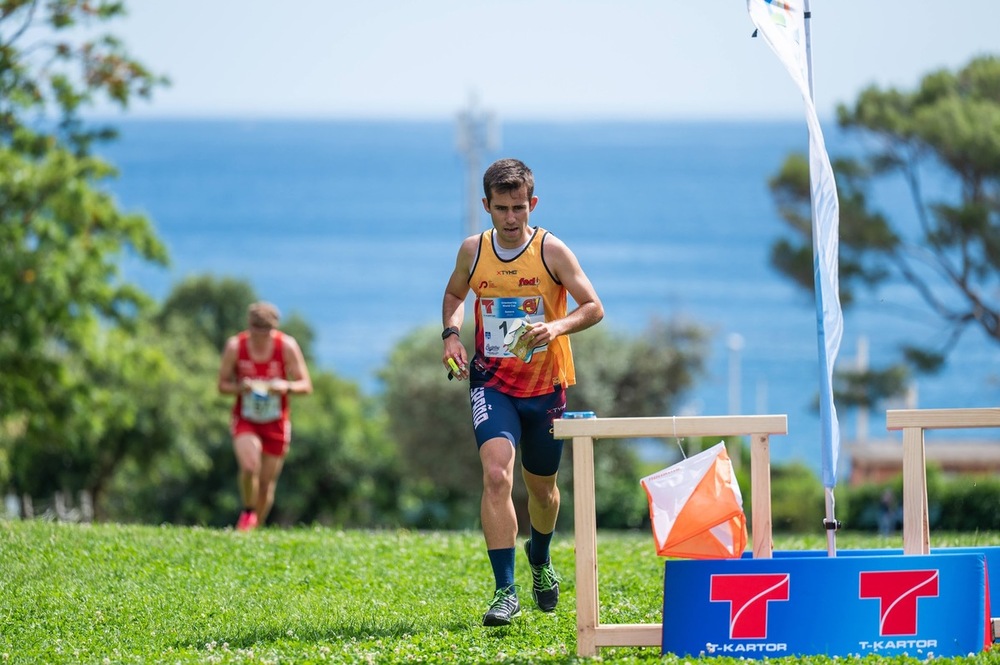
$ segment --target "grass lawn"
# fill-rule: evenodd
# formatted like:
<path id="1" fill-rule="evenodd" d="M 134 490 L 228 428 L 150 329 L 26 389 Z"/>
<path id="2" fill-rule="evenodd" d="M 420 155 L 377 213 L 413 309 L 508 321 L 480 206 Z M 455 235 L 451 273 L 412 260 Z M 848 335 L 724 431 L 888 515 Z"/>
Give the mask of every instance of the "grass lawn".
<path id="1" fill-rule="evenodd" d="M 263 529 L 252 533 L 169 526 L 81 525 L 33 521 L 0 523 L 0 665 L 11 663 L 573 663 L 594 661 L 576 658 L 574 559 L 571 533 L 556 534 L 552 558 L 563 579 L 560 609 L 549 615 L 536 610 L 530 596 L 530 573 L 521 551 L 516 564 L 524 614 L 509 628 L 482 628 L 480 620 L 492 595 L 492 576 L 481 535 L 477 532 L 344 531 L 321 528 Z M 658 623 L 661 615 L 663 567 L 648 533 L 600 533 L 601 622 Z M 656 648 L 603 648 L 598 663 L 738 663 L 732 658 L 686 659 L 660 655 Z M 932 545 L 1000 545 L 1000 534 L 932 535 Z M 908 663 L 918 659 L 869 657 L 862 659 L 776 657 L 769 663 Z M 838 548 L 901 547 L 901 540 L 839 535 Z M 826 549 L 824 536 L 812 538 L 776 538 L 776 549 Z M 1000 663 L 999 651 L 980 654 L 958 662 Z"/>

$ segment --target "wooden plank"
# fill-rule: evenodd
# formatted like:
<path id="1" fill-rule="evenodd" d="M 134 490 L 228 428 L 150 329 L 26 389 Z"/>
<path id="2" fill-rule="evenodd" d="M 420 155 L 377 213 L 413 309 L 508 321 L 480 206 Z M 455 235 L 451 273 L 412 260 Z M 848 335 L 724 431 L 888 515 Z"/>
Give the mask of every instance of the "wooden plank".
<path id="1" fill-rule="evenodd" d="M 625 624 L 603 625 L 596 628 L 597 646 L 653 646 L 662 647 L 662 623 L 653 624 Z"/>
<path id="2" fill-rule="evenodd" d="M 769 438 L 768 434 L 754 434 L 751 441 L 751 526 L 752 550 L 754 558 L 771 558 L 773 550 L 771 497 L 770 481 Z"/>
<path id="3" fill-rule="evenodd" d="M 594 438 L 683 437 L 712 436 L 743 436 L 757 434 L 787 434 L 787 415 L 735 416 L 707 416 L 556 419 L 554 423 L 554 436 L 559 439 L 586 436 Z"/>
<path id="4" fill-rule="evenodd" d="M 596 656 L 598 652 L 596 637 L 599 616 L 598 611 L 598 571 L 596 534 L 597 536 L 593 439 L 586 436 L 573 437 L 573 485 L 574 497 L 577 616 L 577 654 L 582 657 Z"/>
<path id="5" fill-rule="evenodd" d="M 919 427 L 905 427 L 903 431 L 903 545 L 905 554 L 930 554 L 928 499 L 927 497 L 925 452 L 923 430 Z"/>
<path id="6" fill-rule="evenodd" d="M 925 429 L 981 428 L 990 427 L 1000 427 L 1000 408 L 957 408 L 953 409 L 921 409 L 887 410 L 886 423 L 888 430 L 899 430 L 910 427 L 919 427 Z"/>

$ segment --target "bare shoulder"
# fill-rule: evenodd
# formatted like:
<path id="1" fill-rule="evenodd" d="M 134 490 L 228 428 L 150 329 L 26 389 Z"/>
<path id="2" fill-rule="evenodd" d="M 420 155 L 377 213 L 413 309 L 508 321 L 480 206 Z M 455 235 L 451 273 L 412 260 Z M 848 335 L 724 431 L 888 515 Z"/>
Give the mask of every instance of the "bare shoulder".
<path id="1" fill-rule="evenodd" d="M 286 333 L 282 332 L 282 337 L 283 345 L 289 349 L 294 350 L 299 349 L 299 345 L 296 339 L 292 336 Z"/>
<path id="2" fill-rule="evenodd" d="M 481 234 L 476 234 L 466 237 L 463 241 L 460 247 L 459 253 L 473 257 L 478 250 L 481 238 Z"/>
<path id="3" fill-rule="evenodd" d="M 221 354 L 220 377 L 228 377 L 234 372 L 237 364 L 238 354 L 238 336 L 235 335 L 228 338 L 225 343 Z"/>
<path id="4" fill-rule="evenodd" d="M 567 244 L 552 232 L 547 230 L 544 240 L 544 250 L 546 253 L 551 252 L 567 252 L 572 253 Z"/>
<path id="5" fill-rule="evenodd" d="M 479 250 L 480 238 L 480 233 L 466 237 L 461 243 L 456 261 L 456 267 L 460 269 L 465 269 L 466 272 L 471 271 L 471 267 Z"/>
<path id="6" fill-rule="evenodd" d="M 224 345 L 223 350 L 226 353 L 235 353 L 238 348 L 239 342 L 239 334 L 228 337 Z"/>

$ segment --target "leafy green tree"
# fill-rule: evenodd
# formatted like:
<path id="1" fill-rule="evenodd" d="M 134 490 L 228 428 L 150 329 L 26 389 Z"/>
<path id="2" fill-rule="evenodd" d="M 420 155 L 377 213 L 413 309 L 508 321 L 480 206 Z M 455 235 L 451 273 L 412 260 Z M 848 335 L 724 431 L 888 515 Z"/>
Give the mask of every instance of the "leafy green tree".
<path id="1" fill-rule="evenodd" d="M 236 481 L 237 469 L 228 427 L 234 398 L 218 394 L 216 383 L 222 340 L 246 326 L 246 306 L 258 298 L 250 284 L 241 278 L 193 276 L 174 286 L 155 317 L 159 337 L 147 342 L 170 358 L 174 379 L 170 393 L 159 396 L 164 418 L 172 423 L 175 431 L 173 446 L 156 448 L 148 457 L 128 459 L 115 477 L 108 501 L 110 516 L 119 521 L 165 522 L 217 526 L 231 525 L 240 507 Z M 270 519 L 273 524 L 319 523 L 346 526 L 398 525 L 399 477 L 396 448 L 385 433 L 384 419 L 376 403 L 361 394 L 359 387 L 309 363 L 314 390 L 311 395 L 292 398 L 293 441 Z M 293 314 L 280 327 L 297 339 L 312 340 L 315 336 L 306 321 Z"/>
<path id="2" fill-rule="evenodd" d="M 0 319 L 0 367 L 4 368 L 4 381 L 0 383 L 0 434 L 9 456 L 39 470 L 44 477 L 33 476 L 34 482 L 56 484 L 60 475 L 78 477 L 82 472 L 76 452 L 91 445 L 94 436 L 128 427 L 134 412 L 105 403 L 104 386 L 90 374 L 105 362 L 144 360 L 117 356 L 115 331 L 133 331 L 150 300 L 137 288 L 119 280 L 118 261 L 125 253 L 163 265 L 168 256 L 145 217 L 120 211 L 103 184 L 116 173 L 112 167 L 90 153 L 94 142 L 113 138 L 112 129 L 84 124 L 80 112 L 103 99 L 124 109 L 133 98 L 147 96 L 163 81 L 127 54 L 116 39 L 105 34 L 89 41 L 81 37 L 86 29 L 124 14 L 124 5 L 118 2 L 6 0 L 0 3 Z M 52 464 L 41 465 L 30 450 L 54 457 Z M 25 483 L 25 473 L 11 472 Z"/>
<path id="3" fill-rule="evenodd" d="M 227 339 L 247 326 L 247 307 L 258 299 L 254 289 L 248 280 L 231 277 L 217 278 L 211 275 L 194 275 L 186 278 L 172 288 L 156 315 L 156 319 L 160 325 L 178 317 L 188 321 L 199 335 L 214 348 L 221 351 Z"/>
<path id="4" fill-rule="evenodd" d="M 134 384 L 120 387 L 122 393 L 131 397 L 132 408 L 140 404 L 142 416 L 136 421 L 144 426 L 120 432 L 116 438 L 124 445 L 141 446 L 142 450 L 122 458 L 112 474 L 104 504 L 106 518 L 122 522 L 164 522 L 223 526 L 240 507 L 236 491 L 236 470 L 228 427 L 232 398 L 218 394 L 216 383 L 220 352 L 198 335 L 196 323 L 172 316 L 162 327 L 151 327 L 146 335 L 135 343 L 139 347 L 158 352 L 166 359 L 166 371 L 137 378 Z"/>
<path id="5" fill-rule="evenodd" d="M 840 261 L 841 295 L 845 307 L 855 301 L 863 288 L 877 293 L 882 286 L 907 283 L 943 325 L 937 341 L 929 346 L 903 345 L 899 363 L 862 374 L 841 373 L 837 394 L 846 404 L 872 404 L 882 397 L 899 393 L 905 387 L 911 371 L 928 372 L 939 369 L 967 329 L 973 327 L 1000 343 L 1000 309 L 995 294 L 1000 283 L 1000 57 L 977 57 L 957 72 L 942 70 L 928 73 L 914 91 L 869 87 L 861 93 L 853 106 L 840 105 L 837 111 L 839 127 L 860 139 L 861 154 L 834 160 L 841 207 Z M 809 291 L 813 288 L 808 162 L 803 155 L 790 155 L 770 185 L 781 214 L 795 234 L 773 245 L 772 262 L 778 270 Z M 911 211 L 878 209 L 872 195 L 877 183 L 900 180 L 905 186 L 913 206 Z"/>
<path id="6" fill-rule="evenodd" d="M 646 417 L 676 414 L 677 403 L 704 373 L 704 364 L 707 353 L 707 332 L 699 326 L 681 322 L 653 320 L 636 337 L 627 337 L 605 326 L 596 326 L 573 337 L 578 380 L 569 406 L 571 410 L 593 411 L 601 417 Z M 595 492 L 597 524 L 603 527 L 634 528 L 648 522 L 648 502 L 638 482 L 644 474 L 638 459 L 636 442 L 605 439 L 595 444 Z M 566 483 L 572 483 L 572 469 L 566 464 Z M 568 497 L 566 515 L 572 514 L 572 497 Z M 572 457 L 572 446 L 567 444 L 568 454 Z"/>
<path id="7" fill-rule="evenodd" d="M 385 367 L 379 373 L 385 389 L 383 398 L 391 435 L 395 438 L 406 474 L 404 520 L 419 527 L 473 527 L 478 524 L 482 473 L 471 426 L 468 384 L 448 380 L 440 361 L 441 347 L 436 328 L 421 328 L 404 337 L 393 350 Z M 649 416 L 669 413 L 677 398 L 690 388 L 703 369 L 706 333 L 697 327 L 654 322 L 642 335 L 634 338 L 597 326 L 572 336 L 578 383 L 568 393 L 568 410 L 593 410 L 602 416 Z M 598 483 L 598 517 L 604 527 L 625 527 L 640 524 L 649 511 L 638 483 L 640 476 L 634 445 L 604 440 L 595 455 Z M 572 522 L 572 496 L 565 490 L 561 523 Z M 516 506 L 523 508 L 526 496 L 520 480 L 515 483 Z M 561 486 L 571 487 L 571 464 L 563 464 Z M 473 348 L 470 330 L 462 337 L 467 349 Z M 518 523 L 527 525 L 526 515 L 521 514 Z M 571 456 L 571 444 L 563 449 Z"/>
<path id="8" fill-rule="evenodd" d="M 179 468 L 186 474 L 208 467 L 207 442 L 218 441 L 228 444 L 225 411 L 228 407 L 216 393 L 214 380 L 218 354 L 204 342 L 195 344 L 177 320 L 169 330 L 160 330 L 147 323 L 129 331 L 114 328 L 94 330 L 95 350 L 68 357 L 59 369 L 73 378 L 65 383 L 79 387 L 71 394 L 55 393 L 48 405 L 62 426 L 59 434 L 37 426 L 32 418 L 14 446 L 14 480 L 19 490 L 33 496 L 47 497 L 58 491 L 83 490 L 91 495 L 97 520 L 146 521 L 139 498 L 145 485 L 155 492 L 163 491 L 162 479 Z M 116 481 L 128 469 L 135 469 L 134 479 L 123 488 Z"/>
<path id="9" fill-rule="evenodd" d="M 400 524 L 400 506 L 404 489 L 401 481 L 402 467 L 395 442 L 388 436 L 384 414 L 378 401 L 365 397 L 357 384 L 342 379 L 329 372 L 315 371 L 313 375 L 314 390 L 311 395 L 295 399 L 293 407 L 293 441 L 283 474 L 271 521 L 278 524 L 316 523 L 344 527 L 361 527 L 396 526 Z"/>
<path id="10" fill-rule="evenodd" d="M 420 328 L 405 336 L 392 350 L 385 366 L 377 373 L 383 384 L 383 401 L 389 434 L 395 441 L 404 473 L 401 510 L 404 523 L 422 528 L 473 528 L 478 522 L 481 467 L 470 425 L 471 415 L 467 383 L 448 380 L 440 361 L 441 347 L 438 329 Z M 471 348 L 471 337 L 462 336 L 467 348 Z"/>
<path id="11" fill-rule="evenodd" d="M 161 326 L 174 317 L 180 317 L 194 324 L 199 335 L 211 343 L 214 348 L 221 351 L 228 337 L 246 328 L 248 306 L 259 299 L 253 287 L 247 279 L 232 277 L 217 277 L 210 275 L 195 275 L 185 279 L 173 287 L 157 314 L 157 320 Z M 315 334 L 310 325 L 296 312 L 282 319 L 281 329 L 296 338 L 307 362 L 314 360 L 313 349 Z"/>

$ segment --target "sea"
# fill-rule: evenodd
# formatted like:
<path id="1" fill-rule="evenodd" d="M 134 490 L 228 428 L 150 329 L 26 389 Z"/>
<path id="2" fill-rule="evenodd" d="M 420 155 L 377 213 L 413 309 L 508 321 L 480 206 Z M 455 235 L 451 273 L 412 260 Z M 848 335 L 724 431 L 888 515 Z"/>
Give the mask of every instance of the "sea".
<path id="1" fill-rule="evenodd" d="M 120 174 L 105 184 L 124 210 L 146 214 L 169 249 L 172 264 L 164 270 L 123 256 L 122 274 L 160 300 L 184 277 L 207 274 L 248 279 L 261 297 L 277 304 L 284 314 L 298 313 L 313 327 L 318 367 L 358 383 L 366 393 L 377 397 L 382 388 L 376 375 L 396 342 L 417 327 L 439 328 L 442 294 L 463 237 L 489 227 L 486 212 L 470 215 L 470 187 L 478 198 L 482 169 L 497 157 L 517 157 L 533 168 L 539 202 L 530 221 L 551 230 L 572 248 L 605 304 L 607 329 L 624 337 L 637 336 L 654 321 L 683 320 L 701 324 L 712 334 L 706 375 L 683 397 L 677 415 L 787 414 L 788 434 L 771 440 L 774 462 L 798 461 L 820 469 L 819 376 L 816 311 L 810 296 L 787 281 L 768 263 L 771 244 L 788 233 L 767 187 L 789 152 L 807 152 L 808 136 L 804 121 L 502 122 L 493 145 L 472 155 L 462 150 L 455 121 L 194 119 L 130 119 L 115 121 L 121 138 L 98 149 Z M 916 379 L 906 399 L 867 413 L 847 409 L 838 414 L 844 440 L 895 438 L 885 430 L 884 408 L 997 406 L 1000 396 L 1000 346 L 970 328 L 940 373 Z M 906 284 L 896 283 L 875 293 L 860 292 L 857 303 L 845 311 L 844 335 L 836 367 L 877 366 L 894 359 L 902 342 L 938 345 L 945 340 L 941 322 Z M 911 202 L 901 182 L 888 181 L 874 192 L 877 205 L 891 218 L 916 223 Z M 830 156 L 858 151 L 858 142 L 829 123 L 823 127 Z M 941 173 L 926 188 L 946 192 L 951 185 Z"/>

